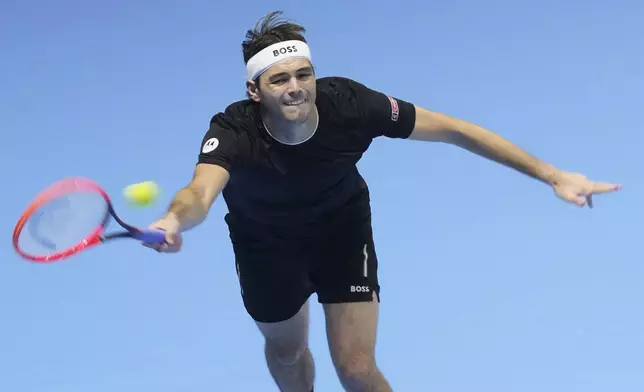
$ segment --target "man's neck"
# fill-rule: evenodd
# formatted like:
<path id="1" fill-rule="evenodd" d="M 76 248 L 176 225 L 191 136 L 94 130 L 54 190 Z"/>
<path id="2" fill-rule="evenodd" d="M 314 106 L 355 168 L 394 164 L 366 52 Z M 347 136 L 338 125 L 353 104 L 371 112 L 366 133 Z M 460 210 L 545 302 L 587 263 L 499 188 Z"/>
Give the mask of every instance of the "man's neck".
<path id="1" fill-rule="evenodd" d="M 298 122 L 276 119 L 263 113 L 262 116 L 262 120 L 265 128 L 269 135 L 281 143 L 292 145 L 301 143 L 309 139 L 316 132 L 318 125 L 318 113 L 317 108 L 314 104 L 314 107 L 308 118 L 305 122 Z"/>

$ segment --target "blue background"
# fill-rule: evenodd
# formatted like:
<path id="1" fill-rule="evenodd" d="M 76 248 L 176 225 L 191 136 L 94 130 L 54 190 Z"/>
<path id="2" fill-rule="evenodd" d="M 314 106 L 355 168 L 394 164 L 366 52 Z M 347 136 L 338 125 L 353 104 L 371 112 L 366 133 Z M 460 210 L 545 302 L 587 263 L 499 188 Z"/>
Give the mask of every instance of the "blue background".
<path id="1" fill-rule="evenodd" d="M 117 210 L 128 222 L 144 226 L 161 215 L 175 191 L 189 181 L 210 116 L 244 96 L 244 69 L 240 47 L 246 30 L 269 11 L 281 9 L 306 26 L 319 76 L 346 76 L 419 105 L 470 120 L 502 134 L 534 154 L 562 168 L 624 185 L 622 192 L 596 198 L 594 211 L 560 202 L 547 186 L 452 146 L 378 138 L 359 165 L 372 190 L 383 299 L 377 351 L 380 366 L 396 391 L 567 392 L 644 391 L 644 345 L 642 225 L 642 111 L 644 107 L 644 5 L 633 0 L 569 2 L 551 1 L 355 2 L 167 1 L 1 1 L 0 6 L 0 94 L 1 164 L 4 183 L 0 213 L 0 340 L 0 390 L 9 392 L 220 391 L 276 390 L 264 364 L 262 338 L 242 307 L 224 216 L 224 200 L 216 202 L 208 222 L 186 235 L 185 250 L 178 255 L 160 255 L 131 242 L 95 249 L 63 262 L 40 266 L 18 259 L 10 245 L 12 226 L 33 196 L 49 183 L 69 175 L 96 179 L 113 197 Z M 327 352 L 321 309 L 313 296 L 312 349 L 317 362 L 317 391 L 341 391 Z M 154 179 L 164 189 L 158 204 L 139 210 L 126 204 L 121 194 L 124 185 Z"/>

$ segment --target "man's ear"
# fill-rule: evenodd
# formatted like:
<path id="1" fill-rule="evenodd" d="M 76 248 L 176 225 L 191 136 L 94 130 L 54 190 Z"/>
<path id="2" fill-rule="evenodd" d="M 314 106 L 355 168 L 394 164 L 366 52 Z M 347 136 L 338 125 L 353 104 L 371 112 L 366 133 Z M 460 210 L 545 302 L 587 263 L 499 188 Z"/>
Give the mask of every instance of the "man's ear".
<path id="1" fill-rule="evenodd" d="M 259 89 L 255 81 L 250 80 L 246 82 L 247 94 L 247 96 L 252 100 L 256 102 L 260 101 L 259 93 Z"/>

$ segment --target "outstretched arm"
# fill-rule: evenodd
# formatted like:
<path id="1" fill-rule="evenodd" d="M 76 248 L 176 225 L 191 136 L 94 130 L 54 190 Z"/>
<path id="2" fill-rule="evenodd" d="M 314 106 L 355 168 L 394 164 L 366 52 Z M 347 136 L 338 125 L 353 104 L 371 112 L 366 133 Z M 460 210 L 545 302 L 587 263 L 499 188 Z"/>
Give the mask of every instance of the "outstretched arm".
<path id="1" fill-rule="evenodd" d="M 571 173 L 563 171 L 531 155 L 511 142 L 497 134 L 472 123 L 416 106 L 416 117 L 414 129 L 409 138 L 413 140 L 443 142 L 455 145 L 516 170 L 552 186 L 557 196 L 569 202 L 582 206 L 587 203 L 592 208 L 592 195 L 614 191 L 620 189 L 621 185 L 592 182 L 579 173 Z"/>
<path id="2" fill-rule="evenodd" d="M 538 159 L 499 135 L 474 124 L 441 113 L 435 112 L 416 106 L 416 120 L 414 130 L 408 139 L 426 141 L 442 142 L 455 145 L 481 156 L 517 170 L 551 186 L 555 180 L 556 169 L 551 165 Z"/>
<path id="3" fill-rule="evenodd" d="M 158 251 L 171 253 L 179 251 L 182 245 L 181 233 L 195 227 L 204 221 L 213 203 L 229 180 L 229 173 L 222 166 L 201 163 L 196 166 L 193 177 L 189 184 L 178 191 L 172 200 L 165 215 L 160 219 L 150 225 L 150 228 L 163 230 L 166 234 L 166 240 L 164 244 L 142 244 Z"/>
<path id="4" fill-rule="evenodd" d="M 229 179 L 229 175 L 228 171 L 218 165 L 204 164 L 198 164 L 195 169 L 193 177 L 189 184 L 178 191 L 172 200 L 166 214 L 165 218 L 174 220 L 178 223 L 179 231 L 187 231 L 202 223 L 205 219 L 214 201 L 223 189 Z"/>

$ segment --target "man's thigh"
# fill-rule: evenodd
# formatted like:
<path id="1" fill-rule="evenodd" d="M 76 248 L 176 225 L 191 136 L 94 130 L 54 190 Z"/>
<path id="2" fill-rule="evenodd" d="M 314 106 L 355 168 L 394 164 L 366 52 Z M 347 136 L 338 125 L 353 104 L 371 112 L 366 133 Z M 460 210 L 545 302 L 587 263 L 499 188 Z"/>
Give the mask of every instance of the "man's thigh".
<path id="1" fill-rule="evenodd" d="M 305 260 L 305 255 L 293 249 L 287 250 L 281 247 L 269 248 L 271 247 L 257 248 L 239 243 L 234 243 L 235 261 L 244 306 L 251 317 L 258 323 L 274 323 L 283 322 L 292 318 L 301 310 L 314 290 L 311 284 L 308 273 L 309 260 Z"/>
<path id="2" fill-rule="evenodd" d="M 266 342 L 283 364 L 290 364 L 288 358 L 293 361 L 297 360 L 308 347 L 309 321 L 309 302 L 307 301 L 298 311 L 294 316 L 282 321 L 266 323 L 255 321 Z"/>
<path id="3" fill-rule="evenodd" d="M 374 241 L 370 214 L 357 214 L 345 219 L 340 219 L 329 229 L 329 234 L 325 235 L 319 245 L 311 275 L 320 303 L 325 304 L 358 303 L 367 303 L 380 300 L 380 288 L 378 274 L 378 258 Z"/>
<path id="4" fill-rule="evenodd" d="M 336 368 L 342 372 L 361 372 L 375 362 L 375 350 L 379 310 L 379 303 L 374 292 L 371 302 L 333 303 L 324 304 L 327 338 L 331 356 Z"/>
<path id="5" fill-rule="evenodd" d="M 324 305 L 327 335 L 332 358 L 338 369 L 367 366 L 373 360 L 379 309 L 380 293 L 378 274 L 378 259 L 374 241 L 370 214 L 358 214 L 340 220 L 334 225 L 330 235 L 326 236 L 316 261 L 313 278 L 318 294 L 318 300 Z"/>

